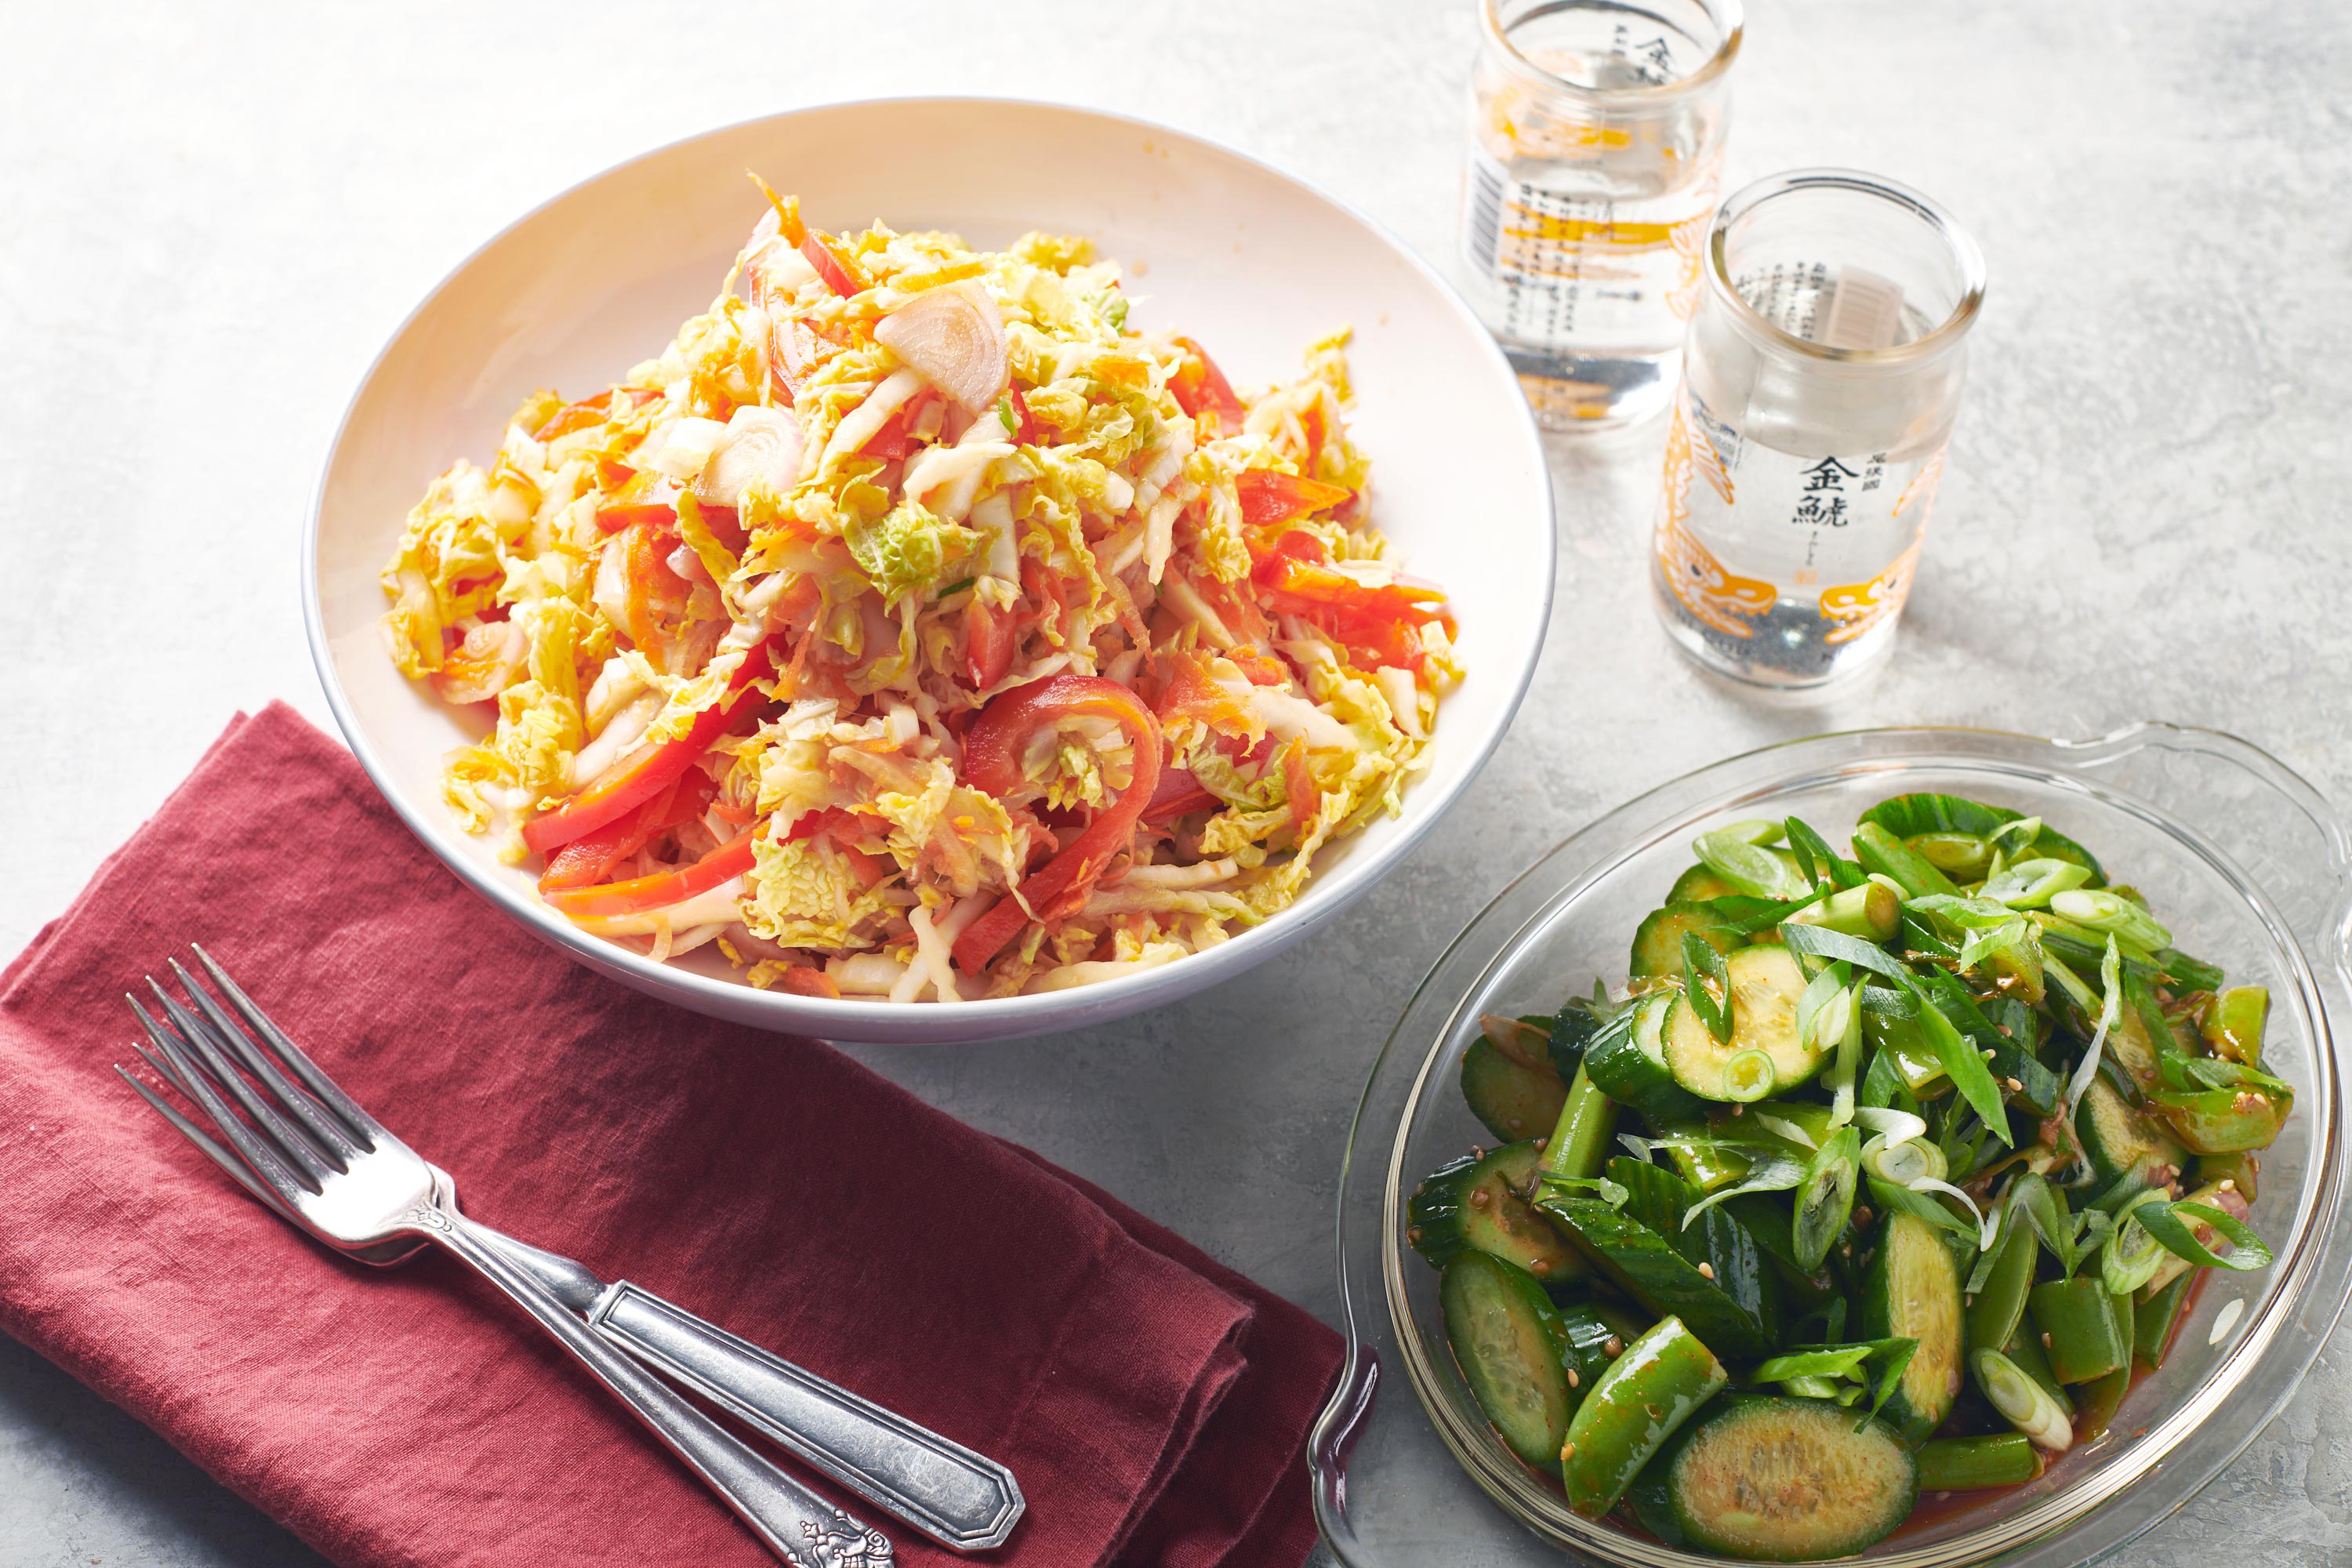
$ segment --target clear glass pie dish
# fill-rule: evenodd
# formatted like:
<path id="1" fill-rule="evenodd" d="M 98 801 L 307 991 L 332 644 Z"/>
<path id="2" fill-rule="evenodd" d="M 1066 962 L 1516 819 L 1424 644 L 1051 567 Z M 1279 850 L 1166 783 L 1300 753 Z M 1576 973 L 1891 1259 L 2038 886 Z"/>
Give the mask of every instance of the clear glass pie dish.
<path id="1" fill-rule="evenodd" d="M 1500 895 L 1437 959 L 1383 1047 L 1360 1103 L 1340 1177 L 1338 1248 L 1351 1357 L 1309 1447 L 1318 1518 L 1331 1550 L 1349 1568 L 1591 1562 L 1663 1568 L 1723 1562 L 1580 1516 L 1501 1446 L 1478 1412 L 1445 1344 L 1437 1312 L 1437 1278 L 1404 1243 L 1405 1197 L 1424 1173 L 1486 1136 L 1456 1088 L 1459 1063 L 1486 1014 L 1549 1011 L 1600 976 L 1622 982 L 1632 929 L 1691 859 L 1691 838 L 1729 819 L 1794 815 L 1842 829 L 1878 798 L 1915 789 L 1960 794 L 2043 816 L 2149 895 L 2186 949 L 2226 968 L 2233 984 L 2266 984 L 2273 1002 L 2264 1059 L 2298 1091 L 2294 1114 L 2264 1162 L 2252 1223 L 2277 1251 L 2268 1270 L 2213 1272 L 2163 1368 L 2133 1387 L 2105 1437 L 2075 1447 L 2034 1481 L 1956 1508 L 1928 1508 L 1861 1559 L 1888 1568 L 1948 1568 L 1981 1563 L 2071 1568 L 2113 1552 L 2156 1524 L 2230 1465 L 2284 1405 L 2315 1358 L 2352 1291 L 2352 1228 L 2339 1224 L 2348 1170 L 2336 1038 L 2352 1036 L 2352 847 L 2344 822 L 2311 786 L 2259 748 L 2215 731 L 2147 723 L 2098 739 L 2071 742 L 1958 729 L 1875 730 L 1803 740 L 1732 758 L 1642 795 L 1565 841 Z"/>

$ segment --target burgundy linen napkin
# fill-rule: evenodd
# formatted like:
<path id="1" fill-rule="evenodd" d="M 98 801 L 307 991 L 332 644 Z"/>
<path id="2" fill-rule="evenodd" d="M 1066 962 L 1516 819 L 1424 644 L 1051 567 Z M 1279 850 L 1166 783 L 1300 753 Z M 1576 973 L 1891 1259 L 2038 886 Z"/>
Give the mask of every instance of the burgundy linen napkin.
<path id="1" fill-rule="evenodd" d="M 1020 1568 L 1110 1563 L 1293 1565 L 1312 1543 L 1303 1438 L 1340 1359 L 1332 1332 L 1073 1175 L 939 1113 L 824 1046 L 700 1019 L 592 975 L 529 936 L 446 872 L 399 825 L 348 755 L 281 705 L 233 725 L 170 800 L 0 977 L 0 1325 L 124 1407 L 335 1560 L 349 1564 L 771 1563 L 762 1546 L 560 1350 L 455 1261 L 435 1256 L 388 1272 L 338 1260 L 261 1209 L 135 1101 L 109 1064 L 133 1061 L 121 992 L 193 940 L 204 942 L 386 1125 L 455 1173 L 469 1213 L 681 1303 L 1014 1468 L 1030 1506 L 1010 1542 L 982 1560 Z M 902 1527 L 890 1531 L 905 1564 L 957 1562 Z M 890 1528 L 866 1503 L 817 1481 L 852 1513 Z"/>

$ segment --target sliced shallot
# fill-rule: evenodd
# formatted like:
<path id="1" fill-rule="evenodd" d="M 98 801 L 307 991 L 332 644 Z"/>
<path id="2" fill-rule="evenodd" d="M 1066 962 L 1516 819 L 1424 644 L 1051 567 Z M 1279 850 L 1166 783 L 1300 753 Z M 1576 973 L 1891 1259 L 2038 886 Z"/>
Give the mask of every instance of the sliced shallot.
<path id="1" fill-rule="evenodd" d="M 951 401 L 974 415 L 992 406 L 1010 384 L 1007 340 L 999 309 L 977 283 L 969 279 L 922 292 L 876 322 L 873 335 Z"/>
<path id="2" fill-rule="evenodd" d="M 728 422 L 726 437 L 692 487 L 698 501 L 739 510 L 746 494 L 756 485 L 776 498 L 786 494 L 799 479 L 804 436 L 797 416 L 790 411 L 747 404 L 736 409 Z"/>

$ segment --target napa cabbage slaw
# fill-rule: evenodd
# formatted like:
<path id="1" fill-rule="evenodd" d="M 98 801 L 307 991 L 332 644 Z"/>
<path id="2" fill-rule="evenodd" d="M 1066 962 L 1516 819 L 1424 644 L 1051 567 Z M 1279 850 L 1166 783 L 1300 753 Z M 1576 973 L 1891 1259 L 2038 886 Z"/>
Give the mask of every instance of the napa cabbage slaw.
<path id="1" fill-rule="evenodd" d="M 1081 238 L 1032 233 L 998 253 L 937 233 L 821 234 L 774 194 L 712 306 L 608 392 L 577 402 L 539 392 L 518 409 L 488 468 L 460 459 L 428 488 L 384 573 L 386 639 L 397 665 L 452 703 L 495 706 L 491 732 L 447 758 L 446 804 L 514 865 L 541 856 L 540 895 L 581 928 L 667 961 L 712 943 L 754 984 L 812 995 L 962 1000 L 1064 989 L 1170 963 L 1270 918 L 1300 896 L 1319 849 L 1389 813 L 1424 765 L 1440 698 L 1461 675 L 1443 592 L 1400 574 L 1369 519 L 1369 462 L 1349 438 L 1345 331 L 1310 345 L 1300 377 L 1244 398 L 1192 339 L 1139 330 L 1119 271 Z"/>

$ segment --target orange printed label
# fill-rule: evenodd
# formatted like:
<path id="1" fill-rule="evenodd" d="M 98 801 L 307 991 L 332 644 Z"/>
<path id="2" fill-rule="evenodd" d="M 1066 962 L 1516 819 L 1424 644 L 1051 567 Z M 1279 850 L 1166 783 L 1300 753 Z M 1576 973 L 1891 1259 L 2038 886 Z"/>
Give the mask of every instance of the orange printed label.
<path id="1" fill-rule="evenodd" d="M 1910 545 L 1874 578 L 1864 584 L 1835 586 L 1823 591 L 1818 603 L 1822 616 L 1838 623 L 1823 638 L 1830 643 L 1850 642 L 1898 614 L 1914 581 L 1924 542 L 1924 530 L 1916 533 Z"/>
<path id="2" fill-rule="evenodd" d="M 1691 427 L 1683 398 L 1677 397 L 1668 432 L 1664 463 L 1662 509 L 1654 543 L 1663 574 L 1678 601 L 1698 620 L 1723 634 L 1745 639 L 1755 634 L 1749 618 L 1769 612 L 1778 596 L 1770 584 L 1733 574 L 1683 526 L 1689 517 L 1688 496 L 1696 463 Z M 1697 438 L 1713 459 L 1715 451 L 1702 432 Z"/>

